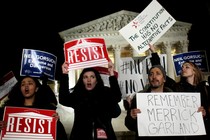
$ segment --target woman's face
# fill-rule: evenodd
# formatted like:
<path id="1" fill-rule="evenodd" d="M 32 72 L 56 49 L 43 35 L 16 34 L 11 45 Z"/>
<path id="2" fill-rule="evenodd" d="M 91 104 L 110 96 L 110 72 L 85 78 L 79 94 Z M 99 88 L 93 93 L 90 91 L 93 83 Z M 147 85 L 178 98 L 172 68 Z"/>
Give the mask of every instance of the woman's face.
<path id="1" fill-rule="evenodd" d="M 93 90 L 95 87 L 97 83 L 97 80 L 94 72 L 90 71 L 86 72 L 85 72 L 83 76 L 83 82 L 85 86 L 86 90 Z"/>
<path id="2" fill-rule="evenodd" d="M 194 68 L 191 64 L 186 62 L 186 64 L 185 62 L 182 66 L 182 70 L 181 74 L 182 76 L 188 78 L 186 77 L 190 77 L 194 76 L 195 73 Z"/>
<path id="3" fill-rule="evenodd" d="M 38 89 L 38 87 L 37 87 L 35 82 L 32 78 L 28 77 L 27 77 L 23 79 L 21 83 L 21 91 L 24 97 L 26 98 L 30 98 L 34 97 L 35 93 Z"/>

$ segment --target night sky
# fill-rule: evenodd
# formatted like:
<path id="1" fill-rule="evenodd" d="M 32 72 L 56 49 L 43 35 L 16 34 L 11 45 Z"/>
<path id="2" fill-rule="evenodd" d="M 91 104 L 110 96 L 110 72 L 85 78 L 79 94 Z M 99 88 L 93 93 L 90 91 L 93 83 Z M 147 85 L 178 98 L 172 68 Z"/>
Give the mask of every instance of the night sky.
<path id="1" fill-rule="evenodd" d="M 140 0 L 126 1 L 112 0 L 107 0 L 95 2 L 95 0 L 83 1 L 58 0 L 45 2 L 38 0 L 34 0 L 30 1 L 26 1 L 22 2 L 18 1 L 11 2 L 11 1 L 2 2 L 1 7 L 1 31 L 0 29 L 1 37 L 1 44 L 0 67 L 0 77 L 12 70 L 15 74 L 19 76 L 22 51 L 23 48 L 30 49 L 35 49 L 45 51 L 56 55 L 58 60 L 57 64 L 56 79 L 59 79 L 59 75 L 61 72 L 61 65 L 64 61 L 63 48 L 63 42 L 58 33 L 68 29 L 102 17 L 122 10 L 126 10 L 140 13 L 152 0 Z M 189 50 L 206 50 L 209 55 L 210 47 L 209 43 L 210 37 L 210 13 L 208 0 L 201 0 L 197 1 L 189 0 L 157 0 L 176 20 L 186 22 L 192 23 L 192 29 L 190 32 L 189 37 L 190 41 Z"/>

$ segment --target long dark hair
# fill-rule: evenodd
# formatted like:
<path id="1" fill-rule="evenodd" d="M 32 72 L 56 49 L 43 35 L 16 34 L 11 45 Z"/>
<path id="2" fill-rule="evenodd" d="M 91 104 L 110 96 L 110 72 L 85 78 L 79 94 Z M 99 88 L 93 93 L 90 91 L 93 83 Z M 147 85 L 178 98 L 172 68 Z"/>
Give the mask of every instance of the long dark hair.
<path id="1" fill-rule="evenodd" d="M 48 88 L 46 91 L 46 89 L 42 87 L 46 85 L 41 85 L 39 78 L 34 77 L 30 76 L 21 76 L 18 81 L 17 83 L 12 89 L 9 93 L 8 95 L 8 99 L 5 103 L 5 105 L 21 107 L 24 107 L 24 104 L 25 98 L 22 93 L 21 90 L 21 84 L 22 80 L 26 78 L 32 78 L 38 88 L 38 90 L 35 94 L 35 99 L 33 105 L 33 107 L 38 108 L 43 108 L 48 107 L 49 104 L 52 104 L 50 100 L 47 100 L 50 98 L 48 93 L 50 92 Z M 57 105 L 57 102 L 53 104 Z"/>
<path id="2" fill-rule="evenodd" d="M 83 77 L 84 73 L 89 72 L 91 71 L 92 73 L 93 71 L 96 77 L 97 83 L 95 88 L 99 88 L 103 89 L 104 85 L 104 83 L 99 72 L 95 69 L 93 68 L 84 68 L 82 71 L 76 84 L 72 89 L 73 91 L 78 92 L 87 90 L 85 88 L 85 86 L 83 82 Z"/>
<path id="3" fill-rule="evenodd" d="M 24 106 L 24 103 L 25 99 L 21 91 L 21 84 L 22 80 L 29 77 L 29 78 L 33 79 L 34 83 L 35 82 L 37 88 L 38 86 L 38 89 L 41 85 L 38 79 L 34 77 L 28 76 L 21 76 L 16 84 L 9 93 L 8 96 L 8 100 L 5 104 L 5 105 L 16 106 Z"/>

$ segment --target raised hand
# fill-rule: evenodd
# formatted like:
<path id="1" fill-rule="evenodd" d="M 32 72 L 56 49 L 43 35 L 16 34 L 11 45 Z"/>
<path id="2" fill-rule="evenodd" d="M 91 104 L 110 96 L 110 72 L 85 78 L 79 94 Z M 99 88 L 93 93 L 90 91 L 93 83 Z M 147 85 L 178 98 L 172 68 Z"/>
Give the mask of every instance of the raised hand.
<path id="1" fill-rule="evenodd" d="M 155 51 L 155 47 L 153 45 L 149 44 L 150 50 L 153 54 Z"/>
<path id="2" fill-rule="evenodd" d="M 69 63 L 68 62 L 64 62 L 62 65 L 62 73 L 64 74 L 68 74 L 69 70 L 68 67 Z"/>
<path id="3" fill-rule="evenodd" d="M 108 62 L 108 69 L 110 76 L 113 76 L 114 74 L 114 65 L 111 60 Z"/>

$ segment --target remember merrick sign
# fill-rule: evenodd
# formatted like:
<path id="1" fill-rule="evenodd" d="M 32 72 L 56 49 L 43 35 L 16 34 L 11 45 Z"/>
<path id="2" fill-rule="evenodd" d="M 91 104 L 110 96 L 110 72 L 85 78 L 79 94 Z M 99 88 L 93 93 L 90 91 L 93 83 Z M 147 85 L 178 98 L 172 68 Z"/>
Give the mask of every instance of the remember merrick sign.
<path id="1" fill-rule="evenodd" d="M 159 3 L 155 0 L 153 0 L 137 17 L 124 27 L 123 28 L 119 30 L 120 34 L 125 38 L 138 53 L 140 53 L 144 52 L 149 49 L 148 43 L 149 44 L 153 44 L 170 28 L 176 21 Z"/>
<path id="2" fill-rule="evenodd" d="M 1 131 L 1 134 L 0 139 L 3 140 L 30 140 L 34 139 L 45 140 L 56 140 L 56 128 L 57 120 L 53 117 L 52 117 L 55 112 L 55 110 L 51 110 L 37 109 L 30 108 L 10 107 L 5 107 L 4 114 L 4 118 L 3 118 L 7 123 L 7 127 Z"/>
<path id="3" fill-rule="evenodd" d="M 106 65 L 108 64 L 108 60 L 109 60 L 107 49 L 105 44 L 105 40 L 102 38 L 79 38 L 81 39 L 76 39 L 65 43 L 64 46 L 65 61 L 69 62 L 69 69 L 71 70 L 89 67 L 101 66 Z"/>
<path id="4" fill-rule="evenodd" d="M 137 93 L 137 107 L 142 111 L 137 115 L 138 123 L 138 135 L 141 136 L 176 136 L 197 135 L 205 135 L 206 133 L 203 120 L 202 113 L 197 111 L 200 106 L 200 93 L 175 93 L 169 92 L 171 93 Z"/>

